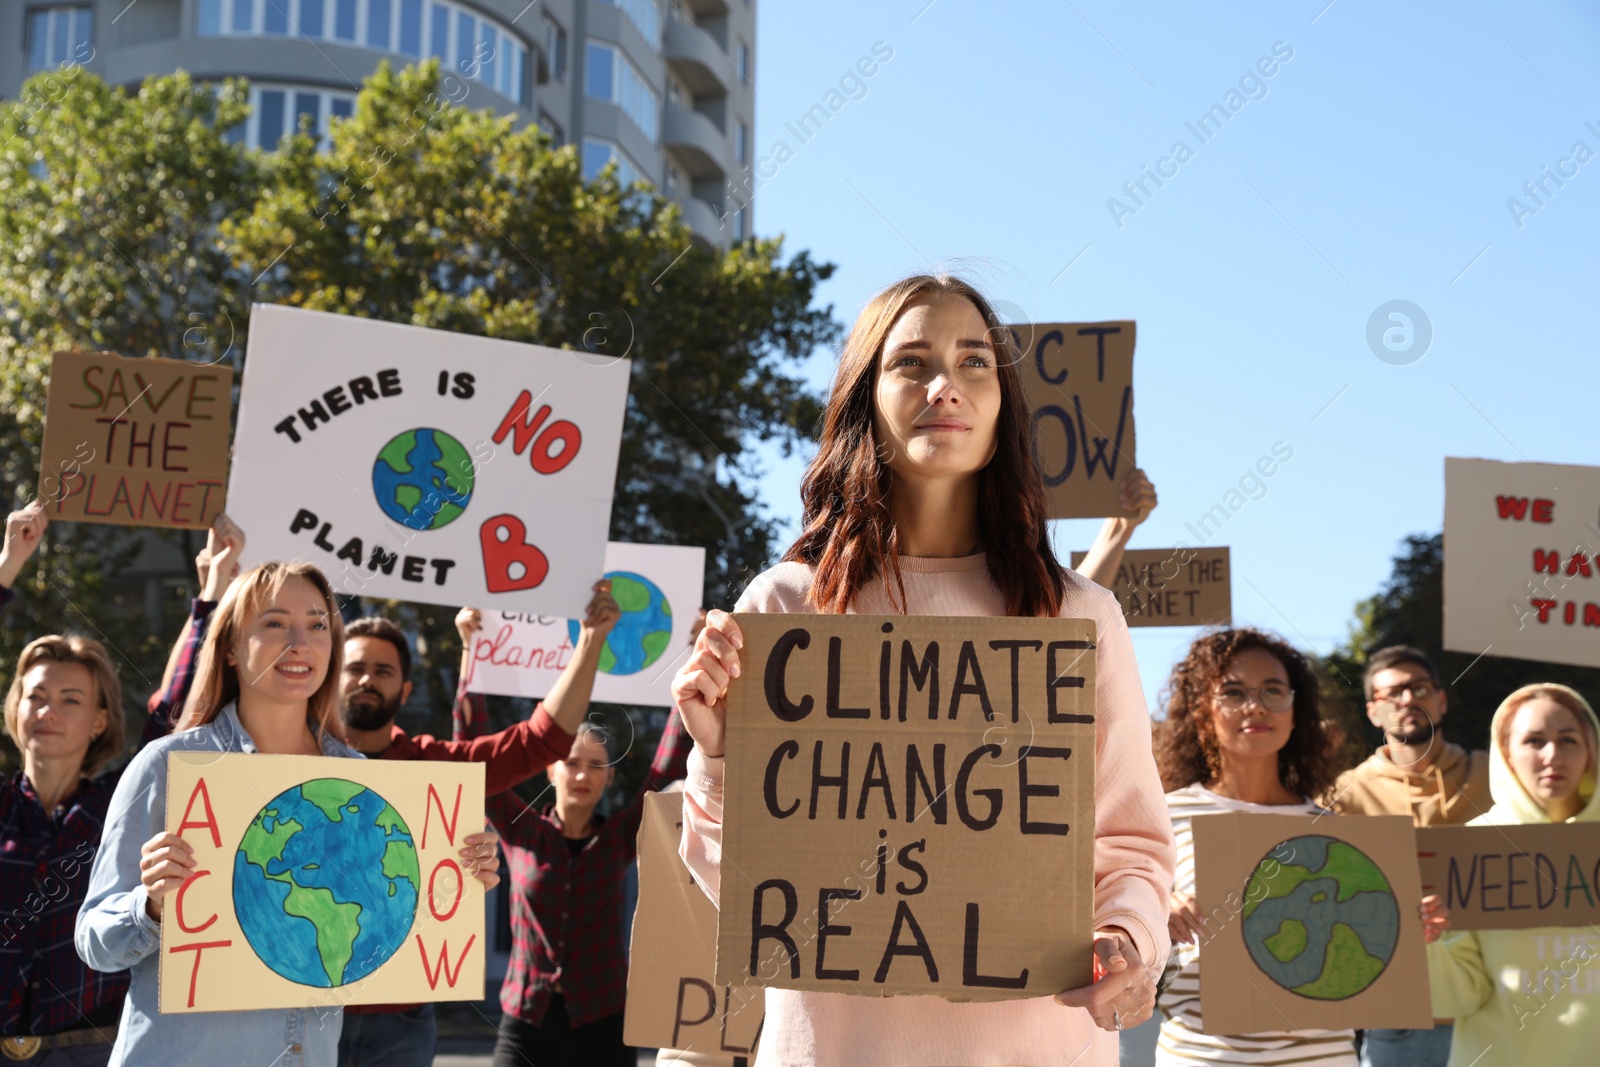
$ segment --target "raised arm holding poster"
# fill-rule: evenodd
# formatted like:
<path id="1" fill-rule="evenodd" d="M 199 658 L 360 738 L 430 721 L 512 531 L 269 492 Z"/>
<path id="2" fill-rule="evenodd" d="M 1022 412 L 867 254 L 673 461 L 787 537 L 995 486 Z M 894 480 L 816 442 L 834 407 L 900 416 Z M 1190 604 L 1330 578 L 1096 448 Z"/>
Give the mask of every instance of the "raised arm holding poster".
<path id="1" fill-rule="evenodd" d="M 167 825 L 193 848 L 197 871 L 171 897 L 161 929 L 160 1005 L 162 1013 L 483 999 L 485 971 L 484 891 L 458 864 L 460 839 L 485 827 L 482 764 L 177 752 L 168 754 Z"/>
<path id="2" fill-rule="evenodd" d="M 1447 650 L 1501 656 L 1581 666 L 1600 666 L 1600 467 L 1537 463 L 1517 463 L 1449 457 L 1445 458 L 1444 587 L 1443 645 Z"/>
<path id="3" fill-rule="evenodd" d="M 604 578 L 609 579 L 622 615 L 607 637 L 591 699 L 595 701 L 648 706 L 670 705 L 669 679 L 691 652 L 690 635 L 702 597 L 705 550 L 697 547 L 612 543 L 606 546 Z M 486 611 L 483 628 L 474 636 L 464 685 L 471 692 L 540 698 L 546 696 L 569 661 L 579 632 L 579 620 L 524 612 Z"/>
<path id="4" fill-rule="evenodd" d="M 129 359 L 110 353 L 56 352 L 52 357 L 40 470 L 39 498 L 46 502 L 50 518 L 138 526 L 206 528 L 222 510 L 227 471 L 233 371 L 226 365 L 151 358 Z"/>
<path id="5" fill-rule="evenodd" d="M 581 353 L 306 310 L 260 305 L 252 312 L 228 512 L 252 534 L 246 566 L 263 559 L 304 560 L 321 567 L 341 592 L 445 605 L 578 617 L 603 566 L 630 368 L 628 361 L 597 362 Z"/>
<path id="6" fill-rule="evenodd" d="M 728 689 L 722 886 L 716 982 L 873 995 L 932 994 L 959 1001 L 1019 999 L 1053 994 L 1090 983 L 1095 827 L 1095 628 L 1091 620 L 740 613 L 743 673 Z"/>
<path id="7" fill-rule="evenodd" d="M 1044 476 L 1050 504 L 1049 518 L 1107 517 L 1122 514 L 1118 496 L 1122 477 L 1137 466 L 1132 387 L 1136 325 L 1132 320 L 1095 323 L 1036 323 L 1009 326 L 1022 358 L 1021 374 L 1031 413 L 1034 454 Z"/>

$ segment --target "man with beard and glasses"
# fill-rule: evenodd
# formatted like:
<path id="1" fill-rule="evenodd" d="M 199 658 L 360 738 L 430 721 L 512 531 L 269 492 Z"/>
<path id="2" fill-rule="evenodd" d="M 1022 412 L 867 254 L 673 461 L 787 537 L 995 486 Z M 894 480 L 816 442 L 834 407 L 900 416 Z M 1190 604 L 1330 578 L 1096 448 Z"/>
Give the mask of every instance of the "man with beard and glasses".
<path id="1" fill-rule="evenodd" d="M 495 734 L 462 741 L 444 741 L 425 735 L 413 737 L 393 722 L 398 710 L 412 695 L 410 645 L 398 625 L 380 617 L 363 617 L 346 626 L 340 708 L 351 745 L 372 759 L 472 761 L 486 763 L 486 797 L 502 792 L 566 759 L 587 709 L 605 640 L 621 613 L 607 580 L 596 583 L 570 661 L 528 719 Z M 433 1063 L 437 1034 L 433 1004 L 347 1006 L 339 1047 L 339 1067 L 427 1065 Z M 456 717 L 470 719 L 487 714 L 481 697 L 462 695 Z M 472 609 L 464 609 L 456 622 L 466 641 L 462 618 L 478 616 Z"/>
<path id="2" fill-rule="evenodd" d="M 1416 826 L 1462 824 L 1487 812 L 1493 803 L 1489 786 L 1489 753 L 1467 750 L 1445 739 L 1442 724 L 1449 702 L 1432 661 L 1421 651 L 1409 646 L 1390 646 L 1370 656 L 1364 680 L 1368 719 L 1384 733 L 1386 743 L 1361 764 L 1342 775 L 1324 804 L 1340 814 L 1369 815 L 1398 814 L 1410 816 Z M 1453 1027 L 1451 1020 L 1436 1020 L 1433 1030 L 1365 1030 L 1361 1053 L 1362 1067 L 1444 1067 L 1449 1057 Z"/>

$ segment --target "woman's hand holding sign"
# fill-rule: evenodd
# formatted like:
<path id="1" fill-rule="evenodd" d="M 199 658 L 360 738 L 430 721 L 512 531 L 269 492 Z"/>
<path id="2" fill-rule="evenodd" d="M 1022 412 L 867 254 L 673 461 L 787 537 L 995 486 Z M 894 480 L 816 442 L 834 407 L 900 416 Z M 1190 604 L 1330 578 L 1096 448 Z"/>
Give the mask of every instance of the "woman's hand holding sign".
<path id="1" fill-rule="evenodd" d="M 167 893 L 175 890 L 194 874 L 196 865 L 193 850 L 182 838 L 173 833 L 163 832 L 153 837 L 142 846 L 140 866 L 141 883 L 147 891 L 146 912 L 149 917 L 159 922 L 162 916 L 163 900 Z"/>
<path id="2" fill-rule="evenodd" d="M 712 610 L 707 616 L 706 623 L 696 639 L 694 652 L 674 678 L 672 689 L 675 704 L 689 733 L 704 756 L 720 759 L 724 750 L 725 726 L 725 695 L 732 679 L 739 677 L 742 670 L 738 651 L 743 645 L 743 635 L 730 614 L 721 610 Z"/>
<path id="3" fill-rule="evenodd" d="M 1423 896 L 1419 911 L 1423 924 L 1424 942 L 1431 945 L 1450 930 L 1450 914 L 1441 897 L 1435 894 Z"/>
<path id="4" fill-rule="evenodd" d="M 1118 1031 L 1136 1026 L 1150 1018 L 1154 1008 L 1156 984 L 1150 970 L 1140 964 L 1140 957 L 1130 937 L 1121 929 L 1110 927 L 1097 931 L 1094 943 L 1094 980 L 1091 985 L 1062 992 L 1055 997 L 1059 1004 L 1087 1009 L 1097 1026 L 1105 1030 Z"/>
<path id="5" fill-rule="evenodd" d="M 1205 933 L 1202 921 L 1194 896 L 1188 894 L 1173 892 L 1170 896 L 1170 909 L 1168 927 L 1171 940 L 1175 943 L 1196 943 Z"/>

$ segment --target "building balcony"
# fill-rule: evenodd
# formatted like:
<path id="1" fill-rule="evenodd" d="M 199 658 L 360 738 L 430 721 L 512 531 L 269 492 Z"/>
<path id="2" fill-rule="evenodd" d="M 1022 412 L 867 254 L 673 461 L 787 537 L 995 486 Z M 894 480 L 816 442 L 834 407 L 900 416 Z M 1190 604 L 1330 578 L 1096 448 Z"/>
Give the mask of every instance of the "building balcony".
<path id="1" fill-rule="evenodd" d="M 691 178 L 698 181 L 708 179 L 723 180 L 728 172 L 724 162 L 728 155 L 727 139 L 711 120 L 702 114 L 669 103 L 663 108 L 662 139 L 665 146 L 672 149 Z"/>
<path id="2" fill-rule="evenodd" d="M 684 221 L 694 237 L 702 241 L 708 246 L 716 246 L 727 247 L 730 230 L 721 226 L 718 212 L 707 201 L 691 195 L 681 196 L 676 202 L 681 208 Z"/>
<path id="3" fill-rule="evenodd" d="M 726 0 L 681 0 L 682 6 L 697 16 L 709 18 L 726 17 L 730 11 Z"/>
<path id="4" fill-rule="evenodd" d="M 664 38 L 663 52 L 670 67 L 695 96 L 725 96 L 733 85 L 736 75 L 732 61 L 704 31 L 674 12 L 668 21 Z"/>

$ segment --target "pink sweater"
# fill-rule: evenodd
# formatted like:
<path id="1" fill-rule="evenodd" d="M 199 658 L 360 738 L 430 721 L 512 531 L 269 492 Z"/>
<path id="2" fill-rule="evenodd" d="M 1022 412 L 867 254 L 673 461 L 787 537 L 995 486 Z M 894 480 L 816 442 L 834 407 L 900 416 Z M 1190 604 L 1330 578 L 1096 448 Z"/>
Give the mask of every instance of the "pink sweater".
<path id="1" fill-rule="evenodd" d="M 925 995 L 881 998 L 769 988 L 756 1067 L 1051 1067 L 1115 1065 L 1119 1054 L 1116 1034 L 1099 1029 L 1085 1010 L 1060 1006 L 1051 997 L 988 1003 L 956 1003 Z M 1173 838 L 1164 796 L 1151 753 L 1151 730 L 1128 631 L 1113 595 L 1070 571 L 1062 616 L 1095 620 L 1098 632 L 1096 675 L 1098 730 L 1096 753 L 1095 924 L 1126 929 L 1147 966 L 1160 970 L 1170 949 L 1166 925 L 1174 862 Z M 981 554 L 957 559 L 900 558 L 910 615 L 1004 616 L 1006 607 Z M 724 765 L 721 758 L 704 758 L 697 748 L 688 761 L 681 855 L 713 903 L 719 899 Z M 736 611 L 804 613 L 812 568 L 791 561 L 758 575 L 739 600 Z M 895 614 L 878 582 L 857 596 L 854 609 L 863 614 Z"/>

